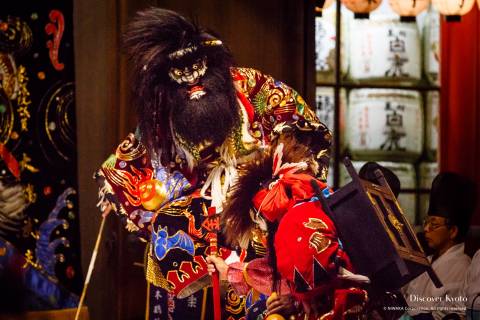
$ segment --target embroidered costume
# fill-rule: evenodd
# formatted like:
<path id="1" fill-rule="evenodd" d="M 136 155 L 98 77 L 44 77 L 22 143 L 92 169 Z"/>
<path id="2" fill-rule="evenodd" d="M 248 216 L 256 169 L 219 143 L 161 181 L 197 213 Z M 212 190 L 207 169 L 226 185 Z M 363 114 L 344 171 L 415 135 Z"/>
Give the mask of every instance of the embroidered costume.
<path id="1" fill-rule="evenodd" d="M 285 122 L 294 123 L 306 120 L 310 123 L 315 123 L 324 140 L 316 156 L 321 178 L 326 179 L 331 135 L 328 129 L 318 122 L 313 112 L 298 93 L 286 85 L 254 69 L 233 67 L 230 54 L 222 41 L 172 11 L 152 8 L 138 13 L 125 35 L 125 43 L 133 64 L 133 93 L 139 120 L 137 133 L 129 135 L 95 174 L 95 178 L 100 184 L 100 206 L 102 210 L 109 204 L 125 223 L 127 229 L 150 243 L 148 254 L 146 275 L 148 282 L 160 290 L 158 296 L 167 296 L 178 305 L 193 297 L 204 306 L 210 304 L 206 287 L 210 283 L 205 260 L 208 250 L 210 224 L 215 222 L 207 217 L 208 208 L 213 205 L 220 213 L 231 186 L 239 176 L 239 170 L 270 144 L 269 135 L 275 125 Z M 230 286 L 226 296 L 225 317 L 241 318 L 245 301 L 237 296 Z M 253 237 L 249 241 L 252 245 L 239 252 L 243 262 L 266 253 L 262 243 Z M 169 317 L 196 319 L 209 318 L 209 311 L 204 308 L 191 308 L 190 314 L 168 310 Z M 220 244 L 219 255 L 224 258 L 231 256 L 231 249 Z"/>
<path id="2" fill-rule="evenodd" d="M 274 150 L 249 165 L 236 185 L 225 212 L 225 233 L 240 235 L 247 233 L 254 227 L 253 220 L 267 232 L 269 247 L 268 259 L 256 259 L 241 267 L 238 263 L 230 264 L 227 271 L 228 279 L 240 294 L 244 294 L 249 289 L 268 295 L 273 291 L 281 295 L 292 293 L 304 306 L 298 314 L 288 315 L 302 319 L 357 319 L 364 315 L 367 298 L 367 292 L 358 286 L 363 283 L 368 283 L 368 278 L 352 273 L 353 268 L 347 255 L 343 250 L 334 224 L 323 210 L 312 186 L 312 181 L 323 189 L 328 190 L 326 184 L 314 178 L 315 168 L 312 156 L 318 139 L 302 140 L 302 127 L 286 125 L 277 128 L 278 133 L 273 142 Z M 253 306 L 251 312 L 263 318 Z M 314 129 L 306 134 L 314 137 L 316 133 Z M 230 237 L 230 241 L 235 241 L 235 237 Z"/>

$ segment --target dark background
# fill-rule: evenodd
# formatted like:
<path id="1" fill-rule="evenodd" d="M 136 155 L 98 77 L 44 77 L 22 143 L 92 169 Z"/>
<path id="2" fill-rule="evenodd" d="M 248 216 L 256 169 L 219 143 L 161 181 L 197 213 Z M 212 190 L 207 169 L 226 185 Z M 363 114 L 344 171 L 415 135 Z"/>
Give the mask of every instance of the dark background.
<path id="1" fill-rule="evenodd" d="M 0 5 L 0 19 L 7 23 L 9 18 L 19 18 L 28 25 L 31 31 L 32 44 L 28 50 L 3 51 L 13 56 L 18 70 L 20 66 L 25 67 L 27 77 L 26 88 L 29 94 L 28 98 L 31 102 L 27 109 L 30 116 L 27 122 L 27 130 L 22 130 L 19 116 L 17 99 L 11 100 L 11 105 L 15 111 L 12 132 L 8 141 L 2 140 L 18 161 L 25 155 L 31 158 L 29 164 L 39 172 L 24 170 L 21 175 L 21 183 L 25 185 L 29 184 L 33 186 L 37 200 L 26 209 L 27 217 L 23 231 L 17 238 L 8 239 L 22 251 L 30 250 L 35 254 L 35 239 L 33 235 L 38 235 L 40 225 L 47 220 L 49 214 L 55 206 L 57 198 L 68 188 L 72 188 L 78 192 L 77 178 L 76 128 L 75 115 L 74 87 L 75 75 L 73 29 L 73 1 L 50 0 L 40 1 L 19 0 L 19 1 L 3 1 Z M 77 294 L 81 291 L 83 281 L 80 260 L 80 248 L 78 206 L 78 199 L 75 194 L 68 197 L 71 202 L 71 208 L 63 208 L 57 217 L 68 221 L 68 228 L 57 227 L 52 233 L 50 241 L 65 236 L 70 243 L 70 247 L 59 246 L 56 252 L 65 256 L 65 261 L 56 263 L 55 274 L 61 284 Z M 58 10 L 63 14 L 65 25 L 60 44 L 58 61 L 64 64 L 63 70 L 56 70 L 51 63 L 46 43 L 54 37 L 45 33 L 45 26 L 50 23 L 49 14 L 52 10 Z M 67 106 L 61 113 L 55 112 L 58 104 L 54 101 L 57 97 L 65 100 Z M 47 136 L 46 124 L 55 124 L 56 129 L 50 131 L 52 141 Z M 61 118 L 68 119 L 68 124 L 60 122 Z M 64 130 L 65 136 L 58 135 L 59 130 Z M 1 114 L 0 119 L 6 115 Z"/>

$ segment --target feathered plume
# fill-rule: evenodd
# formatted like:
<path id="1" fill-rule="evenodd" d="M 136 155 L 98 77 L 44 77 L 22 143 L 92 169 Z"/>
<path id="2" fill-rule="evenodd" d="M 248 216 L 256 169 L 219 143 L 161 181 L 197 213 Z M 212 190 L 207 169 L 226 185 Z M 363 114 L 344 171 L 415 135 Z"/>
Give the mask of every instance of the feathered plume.
<path id="1" fill-rule="evenodd" d="M 267 150 L 249 163 L 239 171 L 239 178 L 237 183 L 233 186 L 223 213 L 224 228 L 223 229 L 226 240 L 232 245 L 237 245 L 239 240 L 248 237 L 255 225 L 250 216 L 250 211 L 253 206 L 252 201 L 254 197 L 261 189 L 266 188 L 274 179 L 274 154 L 279 152 L 276 146 L 283 145 L 282 154 L 282 163 L 298 163 L 305 160 L 309 167 L 305 170 L 313 174 L 316 170 L 316 164 L 312 152 L 307 145 L 300 144 L 293 129 L 287 132 L 282 132 L 273 142 L 271 149 Z"/>
<path id="2" fill-rule="evenodd" d="M 238 245 L 239 239 L 243 239 L 249 236 L 251 231 L 256 226 L 250 216 L 250 211 L 252 207 L 252 199 L 259 190 L 264 187 L 264 184 L 272 179 L 272 158 L 270 154 L 265 153 L 260 155 L 240 170 L 239 171 L 239 178 L 237 182 L 231 189 L 231 194 L 228 198 L 227 205 L 222 214 L 223 215 L 224 227 L 223 229 L 226 241 L 233 246 Z"/>

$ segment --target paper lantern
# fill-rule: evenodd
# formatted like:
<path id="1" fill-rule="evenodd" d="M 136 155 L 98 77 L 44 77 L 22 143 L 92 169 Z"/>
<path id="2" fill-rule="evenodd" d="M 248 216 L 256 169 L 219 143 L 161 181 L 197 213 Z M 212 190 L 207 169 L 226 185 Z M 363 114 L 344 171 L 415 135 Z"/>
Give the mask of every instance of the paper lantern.
<path id="1" fill-rule="evenodd" d="M 354 18 L 357 19 L 368 19 L 369 17 L 369 13 L 379 7 L 381 3 L 381 0 L 342 0 L 342 2 L 347 8 L 353 12 L 354 12 Z"/>
<path id="2" fill-rule="evenodd" d="M 315 12 L 316 16 L 321 17 L 322 15 L 323 10 L 327 9 L 334 1 L 335 0 L 319 0 L 315 1 Z"/>
<path id="3" fill-rule="evenodd" d="M 452 22 L 456 22 L 461 20 L 460 16 L 467 14 L 472 8 L 476 0 L 432 0 L 432 3 L 435 9 L 439 11 L 443 15 L 445 16 L 447 21 Z"/>
<path id="4" fill-rule="evenodd" d="M 427 9 L 429 4 L 429 0 L 390 0 L 389 2 L 390 6 L 394 12 L 400 15 L 400 20 L 403 22 L 412 22 L 416 21 L 416 16 L 421 12 Z"/>

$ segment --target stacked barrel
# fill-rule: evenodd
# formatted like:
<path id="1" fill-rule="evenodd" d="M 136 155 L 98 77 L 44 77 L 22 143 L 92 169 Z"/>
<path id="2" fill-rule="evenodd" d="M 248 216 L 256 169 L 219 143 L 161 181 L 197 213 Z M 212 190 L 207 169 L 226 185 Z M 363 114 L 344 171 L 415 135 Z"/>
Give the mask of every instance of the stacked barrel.
<path id="1" fill-rule="evenodd" d="M 321 17 L 316 17 L 317 116 L 331 128 L 337 128 L 339 132 L 333 132 L 339 136 L 335 162 L 339 163 L 344 156 L 350 156 L 357 171 L 366 161 L 375 161 L 393 171 L 400 178 L 402 191 L 398 200 L 411 223 L 419 226 L 427 209 L 428 194 L 432 179 L 438 171 L 437 158 L 438 143 L 439 75 L 439 15 L 431 9 L 418 17 L 416 22 L 401 22 L 385 1 L 379 9 L 371 14 L 369 19 L 354 19 L 350 12 L 342 8 L 340 42 L 336 34 L 336 9 L 334 5 L 324 11 Z M 329 182 L 337 187 L 349 182 L 349 178 L 342 165 L 333 165 Z M 335 51 L 335 45 L 340 45 L 340 52 Z M 335 69 L 340 64 L 340 71 L 336 74 Z M 333 176 L 339 177 L 335 182 Z"/>

